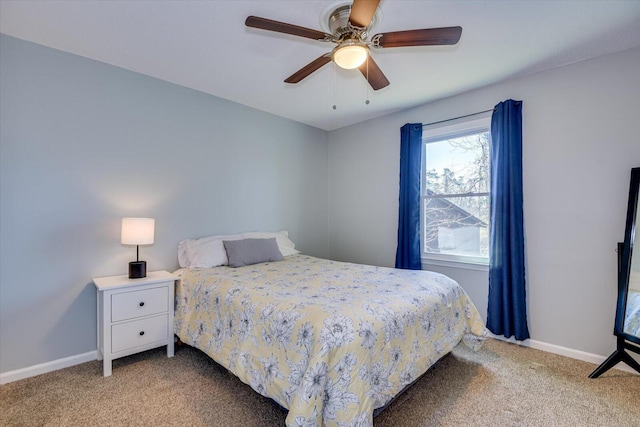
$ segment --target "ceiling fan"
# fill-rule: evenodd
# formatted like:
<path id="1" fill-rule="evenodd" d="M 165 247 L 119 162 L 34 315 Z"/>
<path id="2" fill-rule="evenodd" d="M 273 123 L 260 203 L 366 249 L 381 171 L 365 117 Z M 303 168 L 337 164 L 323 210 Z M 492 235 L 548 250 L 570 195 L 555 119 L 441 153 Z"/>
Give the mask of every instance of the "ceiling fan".
<path id="1" fill-rule="evenodd" d="M 321 56 L 294 73 L 285 80 L 286 83 L 297 83 L 322 67 L 332 61 L 342 68 L 349 69 L 358 68 L 374 90 L 379 90 L 389 85 L 389 81 L 370 55 L 370 48 L 385 48 L 436 45 L 454 45 L 459 41 L 462 30 L 460 26 L 399 31 L 376 34 L 368 40 L 368 31 L 373 25 L 380 0 L 354 0 L 352 5 L 339 6 L 328 15 L 328 26 L 332 34 L 295 25 L 249 15 L 245 22 L 245 26 L 338 44 L 332 51 Z"/>

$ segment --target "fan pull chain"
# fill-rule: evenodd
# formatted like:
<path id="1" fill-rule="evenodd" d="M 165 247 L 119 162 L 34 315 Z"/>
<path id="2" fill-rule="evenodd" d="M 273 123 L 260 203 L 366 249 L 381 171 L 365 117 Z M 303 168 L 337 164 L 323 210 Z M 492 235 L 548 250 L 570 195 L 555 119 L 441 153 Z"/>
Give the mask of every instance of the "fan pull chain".
<path id="1" fill-rule="evenodd" d="M 335 110 L 337 109 L 336 102 L 336 66 L 335 62 L 331 61 L 333 62 L 333 106 L 333 110 Z"/>
<path id="2" fill-rule="evenodd" d="M 367 55 L 366 60 L 366 85 L 367 91 L 365 104 L 368 105 L 369 105 L 370 102 L 369 97 L 369 90 L 370 86 L 369 79 L 369 55 Z"/>

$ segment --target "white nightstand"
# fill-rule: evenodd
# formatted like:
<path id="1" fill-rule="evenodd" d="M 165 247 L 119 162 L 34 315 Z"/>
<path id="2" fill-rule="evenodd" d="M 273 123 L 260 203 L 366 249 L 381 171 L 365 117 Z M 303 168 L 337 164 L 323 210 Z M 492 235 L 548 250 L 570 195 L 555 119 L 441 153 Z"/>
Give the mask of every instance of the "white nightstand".
<path id="1" fill-rule="evenodd" d="M 175 281 L 179 278 L 166 271 L 149 272 L 145 278 L 129 279 L 128 275 L 94 278 L 93 281 L 98 291 L 97 304 L 97 332 L 98 360 L 103 360 L 104 377 L 112 374 L 112 360 L 161 346 L 167 345 L 167 357 L 174 357 L 174 341 L 173 326 Z"/>

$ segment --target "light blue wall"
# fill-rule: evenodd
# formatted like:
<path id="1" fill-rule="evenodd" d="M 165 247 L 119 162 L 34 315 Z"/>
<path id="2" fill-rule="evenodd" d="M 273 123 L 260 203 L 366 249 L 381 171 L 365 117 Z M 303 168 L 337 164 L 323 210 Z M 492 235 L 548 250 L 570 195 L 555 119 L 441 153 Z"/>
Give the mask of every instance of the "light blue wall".
<path id="1" fill-rule="evenodd" d="M 527 284 L 530 331 L 533 340 L 600 355 L 608 355 L 615 347 L 613 328 L 617 289 L 615 244 L 623 239 L 631 167 L 640 167 L 640 126 L 638 102 L 640 98 L 640 49 L 636 48 L 508 81 L 331 132 L 329 138 L 329 252 L 333 259 L 393 266 L 397 238 L 399 156 L 400 127 L 407 122 L 429 123 L 485 110 L 508 98 L 523 100 L 524 213 L 527 257 Z M 458 279 L 485 316 L 488 287 L 487 272 L 427 266 Z"/>
<path id="2" fill-rule="evenodd" d="M 139 248 L 150 270 L 177 268 L 176 245 L 180 239 L 247 230 L 286 230 L 304 253 L 324 257 L 328 256 L 327 185 L 328 137 L 326 132 L 152 78 L 2 35 L 0 43 L 0 373 L 96 350 L 96 294 L 90 278 L 127 273 L 127 262 L 135 258 L 135 249 L 119 243 L 120 221 L 123 216 L 148 216 L 156 218 L 156 244 Z"/>

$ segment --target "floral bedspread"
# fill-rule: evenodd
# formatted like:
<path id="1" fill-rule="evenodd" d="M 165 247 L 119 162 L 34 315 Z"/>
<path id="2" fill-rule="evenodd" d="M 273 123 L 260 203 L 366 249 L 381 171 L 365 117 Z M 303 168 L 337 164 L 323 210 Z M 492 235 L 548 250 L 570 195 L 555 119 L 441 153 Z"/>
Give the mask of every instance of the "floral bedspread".
<path id="1" fill-rule="evenodd" d="M 484 324 L 475 307 L 463 289 L 452 279 L 434 272 L 401 270 L 331 261 L 300 255 L 293 255 L 280 262 L 258 264 L 239 268 L 220 267 L 212 268 L 180 269 L 176 273 L 181 278 L 176 289 L 175 332 L 183 342 L 203 351 L 261 394 L 271 398 L 289 410 L 286 420 L 287 426 L 372 426 L 373 410 L 384 405 L 461 341 L 475 348 L 480 347 L 486 333 Z"/>

